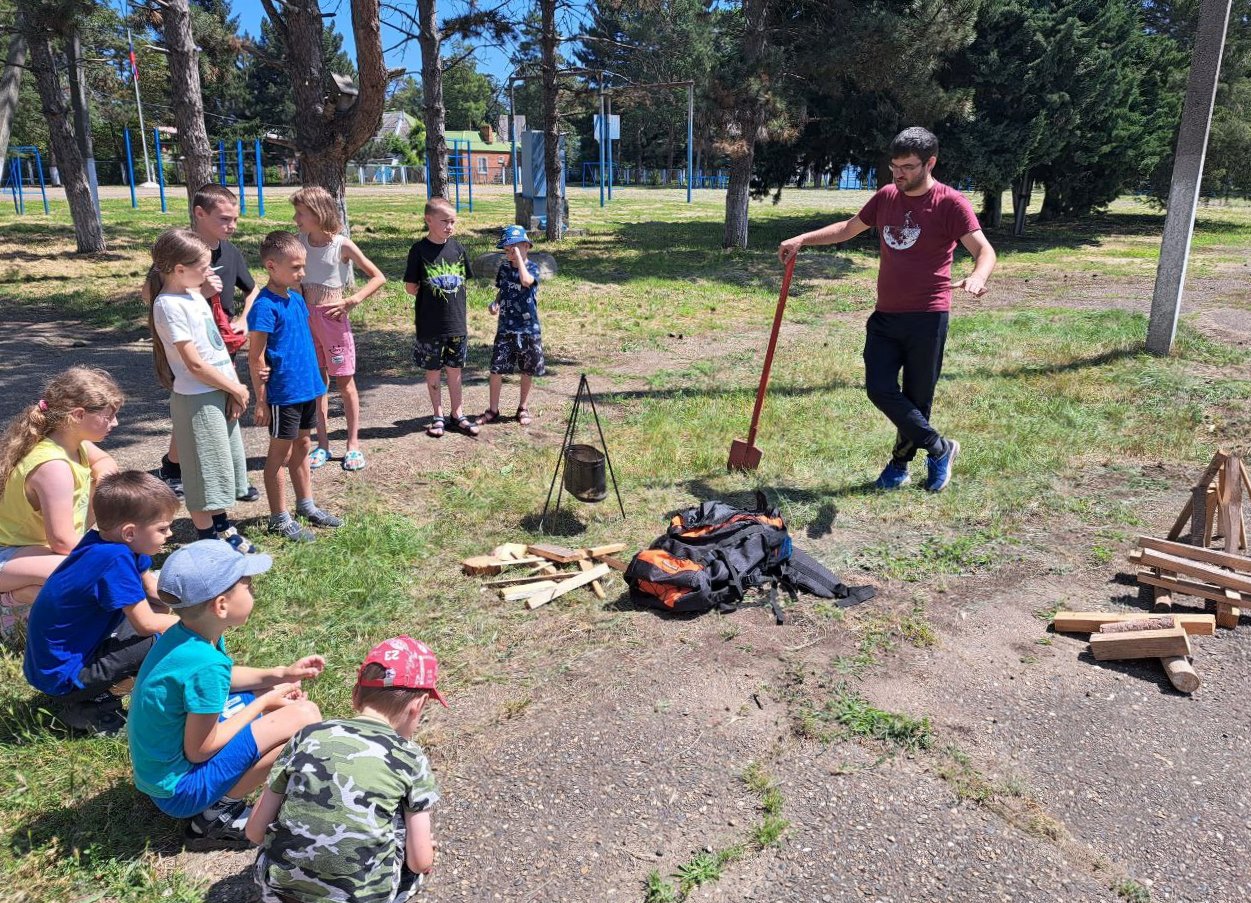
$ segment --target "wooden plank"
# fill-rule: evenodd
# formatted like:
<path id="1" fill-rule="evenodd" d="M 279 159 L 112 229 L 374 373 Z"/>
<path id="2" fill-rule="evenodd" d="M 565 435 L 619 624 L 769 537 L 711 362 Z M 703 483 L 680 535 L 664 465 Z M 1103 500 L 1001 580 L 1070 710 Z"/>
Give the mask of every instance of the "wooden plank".
<path id="1" fill-rule="evenodd" d="M 594 566 L 589 570 L 575 576 L 544 592 L 531 597 L 526 602 L 527 608 L 534 609 L 548 603 L 580 586 L 586 585 L 607 575 L 609 571 L 608 565 L 599 564 Z"/>
<path id="2" fill-rule="evenodd" d="M 624 551 L 626 547 L 626 543 L 614 543 L 604 545 L 589 547 L 583 550 L 589 558 L 597 559 Z"/>
<path id="3" fill-rule="evenodd" d="M 1191 560 L 1205 562 L 1251 575 L 1251 558 L 1226 551 L 1196 547 L 1181 543 L 1167 541 L 1139 535 L 1137 542 L 1140 547 L 1183 557 Z"/>
<path id="4" fill-rule="evenodd" d="M 614 570 L 624 573 L 627 568 L 627 564 L 614 556 L 606 555 L 601 556 L 597 556 L 596 560 L 607 565 Z"/>
<path id="5" fill-rule="evenodd" d="M 1186 658 L 1178 656 L 1160 658 L 1161 664 L 1174 687 L 1181 692 L 1189 694 L 1198 690 L 1201 685 L 1200 678 L 1190 662 Z"/>
<path id="6" fill-rule="evenodd" d="M 1053 620 L 1054 630 L 1063 633 L 1097 633 L 1103 624 L 1125 621 L 1130 621 L 1151 616 L 1145 613 L 1081 612 L 1060 611 L 1056 613 Z M 1183 627 L 1190 635 L 1214 635 L 1215 619 L 1212 614 L 1173 614 L 1174 624 Z"/>
<path id="7" fill-rule="evenodd" d="M 582 550 L 576 550 L 553 544 L 529 544 L 526 549 L 530 554 L 561 564 L 573 562 L 587 557 L 586 552 Z"/>
<path id="8" fill-rule="evenodd" d="M 1236 555 L 1241 547 L 1242 495 L 1241 471 L 1242 465 L 1241 458 L 1231 457 L 1226 469 L 1227 474 L 1231 468 L 1235 471 L 1226 481 L 1225 492 L 1222 498 L 1222 522 L 1225 526 L 1225 548 L 1226 552 Z"/>
<path id="9" fill-rule="evenodd" d="M 500 598 L 505 601 L 514 601 L 528 598 L 532 596 L 552 589 L 559 585 L 556 581 L 547 580 L 542 582 L 523 585 L 507 588 L 503 588 L 498 591 Z"/>
<path id="10" fill-rule="evenodd" d="M 1206 491 L 1205 512 L 1205 518 L 1201 542 L 1195 544 L 1205 547 L 1211 546 L 1215 530 L 1216 516 L 1219 505 L 1219 499 L 1215 486 L 1209 486 Z"/>
<path id="11" fill-rule="evenodd" d="M 1217 474 L 1224 465 L 1228 455 L 1223 449 L 1218 449 L 1211 460 L 1209 464 L 1195 485 L 1196 488 L 1204 488 L 1208 487 Z"/>
<path id="12" fill-rule="evenodd" d="M 1153 611 L 1158 612 L 1168 612 L 1172 610 L 1173 601 L 1171 591 L 1165 587 L 1153 586 L 1154 596 Z"/>
<path id="13" fill-rule="evenodd" d="M 520 585 L 545 581 L 556 581 L 574 576 L 576 572 L 558 572 L 554 573 L 538 573 L 483 582 L 483 587 L 496 588 Z"/>
<path id="14" fill-rule="evenodd" d="M 1174 595 L 1179 594 L 1220 602 L 1226 601 L 1223 589 L 1195 580 L 1170 575 L 1166 576 L 1151 570 L 1140 570 L 1136 576 L 1140 584 L 1161 587 L 1170 590 Z"/>
<path id="15" fill-rule="evenodd" d="M 1204 545 L 1203 536 L 1206 528 L 1207 510 L 1207 486 L 1196 486 L 1191 490 L 1192 500 L 1192 515 L 1189 540 L 1191 545 L 1199 546 Z"/>
<path id="16" fill-rule="evenodd" d="M 1096 632 L 1090 636 L 1090 649 L 1096 660 L 1100 661 L 1189 656 L 1191 651 L 1187 633 L 1181 626 L 1167 629 L 1105 634 Z"/>
<path id="17" fill-rule="evenodd" d="M 1217 602 L 1216 624 L 1223 629 L 1235 629 L 1238 625 L 1242 610 L 1237 606 L 1241 601 L 1239 594 L 1227 590 L 1225 594 L 1226 600 Z"/>
<path id="18" fill-rule="evenodd" d="M 590 586 L 593 592 L 598 599 L 603 600 L 607 598 L 602 583 L 597 579 L 591 581 Z M 594 566 L 590 560 L 583 559 L 578 562 L 581 571 L 585 572 L 591 570 Z"/>
<path id="19" fill-rule="evenodd" d="M 1244 491 L 1249 495 L 1251 495 L 1251 474 L 1249 474 L 1244 461 L 1239 461 L 1240 466 L 1239 469 L 1241 474 L 1243 487 Z"/>
<path id="20" fill-rule="evenodd" d="M 1144 549 L 1140 561 L 1143 566 L 1199 578 L 1204 581 L 1223 588 L 1231 589 L 1244 593 L 1251 593 L 1251 577 L 1225 570 L 1213 565 L 1150 549 Z"/>
<path id="21" fill-rule="evenodd" d="M 462 561 L 462 572 L 468 576 L 495 575 L 501 573 L 503 569 L 514 566 L 539 563 L 544 559 L 535 557 L 518 559 L 503 559 L 490 556 L 475 556 Z"/>

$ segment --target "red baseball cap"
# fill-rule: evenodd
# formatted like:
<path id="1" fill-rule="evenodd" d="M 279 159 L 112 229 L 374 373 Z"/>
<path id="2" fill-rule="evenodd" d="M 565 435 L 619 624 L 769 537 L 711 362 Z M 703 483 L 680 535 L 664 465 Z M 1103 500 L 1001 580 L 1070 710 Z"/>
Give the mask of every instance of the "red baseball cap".
<path id="1" fill-rule="evenodd" d="M 448 704 L 436 687 L 438 664 L 436 657 L 432 650 L 422 642 L 405 635 L 387 639 L 373 648 L 366 657 L 358 674 L 358 685 L 364 687 L 393 687 L 426 690 L 439 702 L 447 708 Z M 385 670 L 384 677 L 368 680 L 362 677 L 365 666 L 372 664 L 380 664 Z"/>

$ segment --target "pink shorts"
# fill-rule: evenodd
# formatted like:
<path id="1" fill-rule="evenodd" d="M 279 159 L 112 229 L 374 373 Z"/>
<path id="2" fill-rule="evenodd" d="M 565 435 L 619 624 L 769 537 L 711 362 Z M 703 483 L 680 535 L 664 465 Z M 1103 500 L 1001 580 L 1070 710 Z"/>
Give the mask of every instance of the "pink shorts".
<path id="1" fill-rule="evenodd" d="M 344 315 L 342 319 L 335 319 L 324 312 L 324 308 L 310 305 L 309 325 L 314 341 L 319 365 L 327 371 L 330 376 L 353 376 L 356 368 L 356 349 L 349 316 Z M 318 299 L 323 303 L 331 299 L 332 293 L 337 295 L 338 291 L 328 290 Z"/>

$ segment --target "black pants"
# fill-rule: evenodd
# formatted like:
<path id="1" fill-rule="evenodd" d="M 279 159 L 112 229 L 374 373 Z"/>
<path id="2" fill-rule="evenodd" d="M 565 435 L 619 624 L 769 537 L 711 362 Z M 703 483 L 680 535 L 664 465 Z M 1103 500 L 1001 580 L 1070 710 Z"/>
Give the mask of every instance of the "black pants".
<path id="1" fill-rule="evenodd" d="M 156 636 L 138 636 L 129 620 L 124 618 L 116 630 L 100 644 L 86 660 L 78 676 L 82 688 L 60 697 L 60 701 L 70 703 L 87 701 L 99 696 L 119 681 L 136 676 L 148 652 L 156 640 Z"/>
<path id="2" fill-rule="evenodd" d="M 872 403 L 888 417 L 897 429 L 897 440 L 891 456 L 899 462 L 912 461 L 918 449 L 941 455 L 944 447 L 942 438 L 929 422 L 935 387 L 941 372 L 948 325 L 948 312 L 902 313 L 885 313 L 875 311 L 867 321 L 864 355 L 867 394 Z M 899 381 L 902 370 L 902 389 Z"/>

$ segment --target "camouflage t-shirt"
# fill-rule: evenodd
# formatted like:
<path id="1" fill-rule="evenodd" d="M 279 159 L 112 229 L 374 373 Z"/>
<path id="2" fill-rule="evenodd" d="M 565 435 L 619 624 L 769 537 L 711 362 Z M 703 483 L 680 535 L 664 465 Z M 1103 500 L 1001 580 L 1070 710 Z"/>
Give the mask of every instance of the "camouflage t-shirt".
<path id="1" fill-rule="evenodd" d="M 265 874 L 257 877 L 271 889 L 303 901 L 350 900 L 359 903 L 391 903 L 399 886 L 404 855 L 402 810 L 420 812 L 429 809 L 439 798 L 428 760 L 418 745 L 399 736 L 389 725 L 368 717 L 314 724 L 298 732 L 286 746 L 270 774 L 269 788 L 285 796 L 274 823 L 269 826 L 261 854 Z"/>

